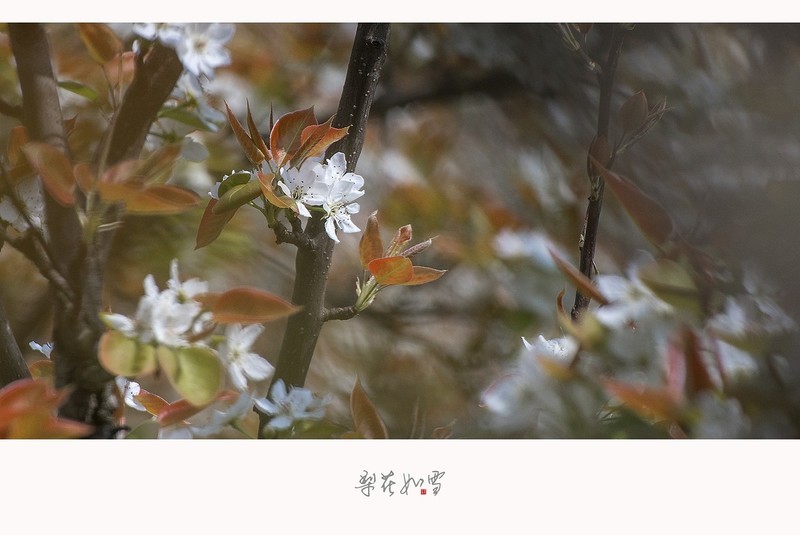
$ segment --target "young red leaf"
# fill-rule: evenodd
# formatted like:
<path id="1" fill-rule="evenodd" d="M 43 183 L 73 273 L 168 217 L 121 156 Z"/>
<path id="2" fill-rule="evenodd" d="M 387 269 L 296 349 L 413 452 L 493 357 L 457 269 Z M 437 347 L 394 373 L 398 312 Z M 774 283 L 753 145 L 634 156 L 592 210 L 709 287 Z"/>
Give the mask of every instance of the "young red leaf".
<path id="1" fill-rule="evenodd" d="M 303 162 L 306 158 L 318 156 L 322 155 L 332 144 L 338 141 L 347 135 L 349 128 L 336 128 L 332 127 L 333 116 L 323 124 L 307 126 L 301 133 L 301 145 L 295 154 L 292 158 L 293 164 L 297 165 Z"/>
<path id="2" fill-rule="evenodd" d="M 365 230 L 359 242 L 359 256 L 362 267 L 366 270 L 369 263 L 373 260 L 383 256 L 383 245 L 380 234 L 377 218 L 377 212 L 374 212 L 369 216 Z"/>
<path id="3" fill-rule="evenodd" d="M 206 405 L 195 405 L 184 399 L 180 399 L 161 408 L 157 415 L 156 419 L 162 427 L 164 427 L 181 422 L 195 415 L 204 409 Z"/>
<path id="4" fill-rule="evenodd" d="M 66 155 L 51 145 L 40 142 L 29 142 L 21 149 L 31 165 L 42 178 L 46 190 L 56 201 L 65 206 L 71 206 L 74 202 L 73 192 L 75 185 L 75 178 L 72 171 L 72 166 Z"/>
<path id="5" fill-rule="evenodd" d="M 291 112 L 281 117 L 274 125 L 270 134 L 270 148 L 273 160 L 277 163 L 278 167 L 282 167 L 293 158 L 295 154 L 302 144 L 301 135 L 304 129 L 309 126 L 317 124 L 314 112 L 313 107 L 305 109 Z"/>
<path id="6" fill-rule="evenodd" d="M 100 179 L 101 182 L 110 183 L 123 183 L 128 181 L 136 175 L 140 164 L 139 160 L 126 160 L 115 165 L 109 168 L 105 171 Z M 77 166 L 82 164 L 75 164 Z"/>
<path id="7" fill-rule="evenodd" d="M 628 179 L 597 165 L 602 175 L 620 203 L 643 233 L 654 245 L 660 247 L 673 236 L 674 226 L 671 217 L 659 203 L 640 189 Z"/>
<path id="8" fill-rule="evenodd" d="M 77 186 L 85 193 L 88 193 L 94 189 L 97 179 L 91 166 L 87 163 L 83 162 L 79 162 L 74 166 L 73 171 Z"/>
<path id="9" fill-rule="evenodd" d="M 247 123 L 250 136 L 256 146 L 264 155 L 268 155 L 268 149 L 258 129 L 252 116 L 249 104 L 249 100 L 247 103 Z"/>
<path id="10" fill-rule="evenodd" d="M 378 283 L 385 286 L 405 284 L 411 280 L 414 274 L 412 262 L 408 258 L 401 256 L 393 256 L 374 259 L 368 263 L 368 269 L 375 278 Z"/>
<path id="11" fill-rule="evenodd" d="M 220 214 L 215 213 L 214 208 L 218 200 L 211 198 L 202 216 L 197 232 L 195 249 L 199 249 L 208 245 L 217 239 L 226 225 L 233 217 L 236 212 L 235 210 L 226 211 Z"/>
<path id="12" fill-rule="evenodd" d="M 145 407 L 146 411 L 151 415 L 158 416 L 169 404 L 168 402 L 159 396 L 142 388 L 140 388 L 139 394 L 135 396 L 135 400 Z"/>
<path id="13" fill-rule="evenodd" d="M 92 23 L 81 23 L 77 25 L 80 37 L 93 60 L 98 64 L 102 65 L 110 61 L 122 51 L 122 43 L 113 31 L 106 24 Z"/>
<path id="14" fill-rule="evenodd" d="M 239 287 L 227 291 L 217 296 L 213 303 L 212 311 L 215 322 L 224 324 L 233 323 L 242 323 L 247 324 L 262 323 L 283 318 L 298 312 L 300 308 L 275 295 L 256 288 L 248 287 Z"/>
<path id="15" fill-rule="evenodd" d="M 252 164 L 257 165 L 261 162 L 266 159 L 266 155 L 262 153 L 258 146 L 249 135 L 225 102 L 227 117 L 237 140 L 244 151 L 247 158 Z"/>
<path id="16" fill-rule="evenodd" d="M 699 392 L 710 390 L 716 390 L 716 386 L 713 381 L 701 354 L 700 339 L 691 329 L 686 328 L 670 341 L 667 347 L 667 368 L 666 381 L 668 387 L 678 399 L 685 394 L 693 395 Z"/>
<path id="17" fill-rule="evenodd" d="M 406 245 L 412 238 L 412 229 L 411 225 L 404 225 L 398 229 L 389 244 L 386 250 L 385 256 L 395 256 L 401 254 Z"/>
<path id="18" fill-rule="evenodd" d="M 413 274 L 410 280 L 401 284 L 409 286 L 425 284 L 437 280 L 447 272 L 447 270 L 440 270 L 423 266 L 413 266 Z"/>
<path id="19" fill-rule="evenodd" d="M 122 184 L 110 183 L 102 183 L 98 184 L 97 190 L 102 200 L 109 203 L 118 202 L 124 202 L 126 211 L 136 214 L 152 215 L 156 214 L 169 215 L 180 213 L 192 208 L 198 204 L 200 200 L 197 194 L 189 190 L 175 186 L 167 185 L 156 185 L 145 187 L 136 182 L 130 181 Z"/>
<path id="20" fill-rule="evenodd" d="M 669 389 L 630 384 L 611 379 L 607 379 L 602 382 L 606 391 L 621 402 L 627 408 L 636 413 L 646 420 L 654 423 L 677 420 L 680 415 L 680 401 Z"/>
<path id="21" fill-rule="evenodd" d="M 264 174 L 259 172 L 258 176 L 261 192 L 269 203 L 279 208 L 287 208 L 298 214 L 299 210 L 296 201 L 292 198 L 282 194 L 279 195 L 274 188 L 272 181 L 274 177 L 274 173 Z"/>
<path id="22" fill-rule="evenodd" d="M 110 61 L 103 66 L 104 71 L 111 85 L 116 87 L 120 85 L 127 86 L 132 82 L 135 72 L 135 53 L 132 51 L 127 51 L 117 55 Z"/>
<path id="23" fill-rule="evenodd" d="M 376 408 L 365 392 L 362 386 L 359 378 L 357 378 L 350 397 L 350 405 L 352 417 L 354 425 L 354 431 L 365 438 L 380 439 L 385 439 L 389 438 L 388 431 Z"/>
<path id="24" fill-rule="evenodd" d="M 592 281 L 576 268 L 562 258 L 553 249 L 547 248 L 557 267 L 578 290 L 584 295 L 602 304 L 608 304 L 608 300 L 597 288 Z"/>

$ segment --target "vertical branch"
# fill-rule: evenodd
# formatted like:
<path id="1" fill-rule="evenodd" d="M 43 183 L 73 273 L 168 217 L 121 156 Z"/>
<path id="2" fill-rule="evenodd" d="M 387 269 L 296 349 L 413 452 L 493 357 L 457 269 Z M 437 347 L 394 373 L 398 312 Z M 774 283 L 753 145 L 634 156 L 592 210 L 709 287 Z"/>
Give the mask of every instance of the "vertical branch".
<path id="1" fill-rule="evenodd" d="M 614 77 L 622 47 L 623 39 L 622 28 L 616 24 L 612 26 L 608 56 L 598 76 L 598 81 L 600 88 L 600 96 L 598 108 L 598 119 L 596 135 L 588 156 L 604 160 L 599 163 L 609 168 L 613 159 L 613 155 L 604 154 L 598 158 L 600 153 L 607 153 L 609 128 L 611 112 L 611 100 Z M 603 200 L 604 188 L 604 179 L 593 172 L 594 167 L 591 162 L 587 166 L 591 188 L 587 210 L 585 216 L 579 267 L 581 272 L 589 278 L 593 277 L 595 253 L 599 229 L 599 223 Z M 579 288 L 576 292 L 575 300 L 571 313 L 572 320 L 577 322 L 590 303 L 590 297 L 583 295 Z M 596 147 L 605 147 L 597 152 Z"/>
<path id="2" fill-rule="evenodd" d="M 318 213 L 308 223 L 305 232 L 312 242 L 312 248 L 298 248 L 296 259 L 296 276 L 292 299 L 294 303 L 304 308 L 289 319 L 283 341 L 273 380 L 281 379 L 288 385 L 303 386 L 323 323 L 324 297 L 334 244 L 325 232 L 324 222 Z M 347 173 L 354 170 L 364 142 L 367 121 L 382 67 L 386 59 L 390 29 L 389 24 L 373 24 L 358 24 L 341 100 L 332 126 L 341 127 L 351 126 L 348 135 L 328 149 L 326 158 L 337 152 L 344 152 L 347 162 Z"/>
<path id="3" fill-rule="evenodd" d="M 0 304 L 0 389 L 13 381 L 30 377 L 30 373 L 18 345 L 10 326 L 5 309 L 1 301 Z"/>
<path id="4" fill-rule="evenodd" d="M 48 242 L 50 248 L 48 260 L 69 285 L 73 299 L 62 298 L 63 293 L 54 292 L 57 298 L 53 333 L 56 386 L 70 385 L 72 393 L 60 411 L 63 416 L 96 425 L 96 437 L 110 437 L 113 424 L 112 378 L 97 362 L 97 347 L 103 328 L 99 318 L 105 264 L 113 233 L 102 233 L 91 243 L 84 243 L 82 228 L 76 211 L 71 207 L 61 206 L 46 194 L 46 217 L 49 231 Z M 23 100 L 23 121 L 32 139 L 44 141 L 67 153 L 62 114 L 45 29 L 41 24 L 9 24 L 9 34 L 17 66 Z M 156 45 L 138 65 L 135 75 L 109 133 L 110 142 L 104 158 L 107 166 L 138 156 L 158 111 L 176 83 L 183 69 L 179 59 L 173 50 Z M 111 216 L 117 219 L 122 212 L 116 211 Z"/>

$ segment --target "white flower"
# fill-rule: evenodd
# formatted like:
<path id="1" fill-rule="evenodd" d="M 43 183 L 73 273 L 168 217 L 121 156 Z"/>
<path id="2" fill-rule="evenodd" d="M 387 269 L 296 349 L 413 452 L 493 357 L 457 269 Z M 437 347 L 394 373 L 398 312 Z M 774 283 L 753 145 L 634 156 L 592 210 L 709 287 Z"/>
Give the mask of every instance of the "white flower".
<path id="1" fill-rule="evenodd" d="M 121 394 L 126 405 L 139 411 L 146 412 L 146 408 L 136 398 L 140 393 L 141 389 L 139 384 L 124 377 L 120 376 L 115 378 L 115 382 Z"/>
<path id="2" fill-rule="evenodd" d="M 295 421 L 306 420 L 319 420 L 324 416 L 327 404 L 330 403 L 330 397 L 315 398 L 311 391 L 304 388 L 292 387 L 287 391 L 284 381 L 279 379 L 273 386 L 270 393 L 271 400 L 266 398 L 256 398 L 255 403 L 259 409 L 272 417 L 267 426 L 277 430 L 289 429 Z"/>
<path id="3" fill-rule="evenodd" d="M 183 34 L 180 39 L 176 39 L 174 43 L 175 49 L 185 69 L 196 76 L 204 75 L 209 79 L 213 78 L 214 68 L 230 64 L 231 58 L 224 45 L 233 37 L 235 29 L 234 24 L 220 23 L 193 23 L 184 25 Z"/>
<path id="4" fill-rule="evenodd" d="M 270 379 L 274 371 L 274 367 L 265 359 L 259 355 L 250 351 L 252 345 L 265 328 L 261 325 L 250 325 L 244 328 L 238 324 L 232 324 L 226 328 L 226 340 L 220 345 L 218 353 L 227 367 L 230 378 L 235 388 L 241 391 L 249 392 L 253 387 L 252 383 L 262 383 Z"/>
<path id="5" fill-rule="evenodd" d="M 351 215 L 359 212 L 360 208 L 359 204 L 354 201 L 364 195 L 362 188 L 364 184 L 364 178 L 352 172 L 346 173 L 346 162 L 345 155 L 339 152 L 329 159 L 327 165 L 323 166 L 324 173 L 322 173 L 321 180 L 327 187 L 322 205 L 327 215 L 325 224 L 326 232 L 333 241 L 340 242 L 336 236 L 335 226 L 347 233 L 359 232 L 359 228 L 351 222 Z"/>
<path id="6" fill-rule="evenodd" d="M 172 46 L 178 41 L 183 33 L 183 29 L 182 25 L 173 23 L 134 23 L 132 27 L 133 33 L 150 41 L 160 40 L 164 44 Z"/>
<path id="7" fill-rule="evenodd" d="M 191 72 L 185 71 L 178 80 L 172 93 L 171 97 L 179 102 L 179 106 L 192 109 L 196 109 L 197 115 L 209 131 L 214 132 L 218 131 L 220 125 L 225 123 L 226 119 L 225 114 L 214 108 L 209 104 L 207 95 L 200 78 Z"/>
<path id="8" fill-rule="evenodd" d="M 561 363 L 569 364 L 578 351 L 579 345 L 577 341 L 570 337 L 563 337 L 550 340 L 545 339 L 542 335 L 539 335 L 536 341 L 532 344 L 523 338 L 523 343 L 528 350 L 534 352 L 538 355 L 548 357 Z"/>
<path id="9" fill-rule="evenodd" d="M 277 184 L 285 194 L 298 201 L 299 216 L 310 217 L 311 215 L 306 205 L 313 206 L 319 206 L 323 204 L 328 187 L 321 179 L 324 175 L 324 167 L 321 163 L 321 158 L 308 158 L 302 164 L 300 168 L 281 169 L 281 179 Z"/>
<path id="10" fill-rule="evenodd" d="M 208 291 L 208 283 L 193 278 L 182 283 L 179 278 L 177 261 L 173 260 L 171 267 L 171 276 L 164 291 L 159 290 L 152 275 L 148 275 L 144 281 L 145 295 L 140 299 L 134 321 L 120 314 L 105 314 L 103 318 L 107 325 L 131 338 L 136 338 L 143 343 L 156 343 L 174 347 L 181 347 L 189 345 L 188 338 L 203 331 L 209 326 L 210 314 L 202 312 L 202 304 L 194 298 Z"/>
<path id="11" fill-rule="evenodd" d="M 53 343 L 49 342 L 44 344 L 40 344 L 34 341 L 29 342 L 29 347 L 34 350 L 39 352 L 49 359 L 51 355 L 53 348 Z"/>
<path id="12" fill-rule="evenodd" d="M 613 328 L 623 327 L 646 316 L 667 314 L 673 310 L 672 306 L 660 299 L 637 277 L 626 278 L 614 275 L 597 276 L 597 288 L 611 303 L 600 307 L 595 312 L 595 316 L 603 325 Z"/>

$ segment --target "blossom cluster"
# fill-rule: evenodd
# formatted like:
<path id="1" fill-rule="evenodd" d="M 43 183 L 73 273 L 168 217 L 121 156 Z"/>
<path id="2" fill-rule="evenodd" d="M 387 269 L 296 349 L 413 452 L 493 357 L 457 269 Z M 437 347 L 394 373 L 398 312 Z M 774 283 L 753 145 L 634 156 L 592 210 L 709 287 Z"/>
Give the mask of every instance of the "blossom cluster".
<path id="1" fill-rule="evenodd" d="M 283 167 L 278 170 L 280 178 L 277 185 L 284 194 L 296 201 L 299 216 L 306 218 L 311 216 L 310 208 L 324 211 L 325 228 L 328 235 L 334 242 L 339 242 L 336 232 L 336 228 L 346 233 L 355 233 L 361 230 L 352 222 L 351 216 L 360 212 L 360 205 L 355 201 L 363 195 L 364 177 L 352 172 L 346 172 L 347 165 L 345 155 L 339 151 L 324 163 L 322 157 L 312 157 L 305 159 L 299 167 Z M 215 199 L 219 200 L 219 190 L 225 180 L 240 173 L 249 173 L 249 181 L 257 181 L 259 174 L 271 173 L 272 160 L 264 160 L 258 170 L 234 172 L 223 177 L 222 181 L 216 183 L 208 195 Z"/>
<path id="2" fill-rule="evenodd" d="M 264 330 L 264 326 L 259 324 L 243 325 L 234 323 L 226 326 L 223 336 L 216 335 L 212 314 L 204 309 L 202 298 L 209 291 L 207 282 L 196 279 L 181 281 L 178 270 L 178 261 L 172 260 L 167 288 L 160 290 L 151 274 L 144 279 L 144 296 L 140 299 L 133 319 L 118 313 L 103 314 L 103 319 L 110 328 L 139 343 L 179 348 L 200 346 L 213 351 L 226 371 L 229 387 L 239 395 L 217 400 L 193 416 L 190 423 L 182 422 L 164 427 L 159 432 L 160 438 L 200 438 L 215 435 L 252 413 L 255 405 L 272 418 L 267 425 L 275 429 L 288 429 L 297 421 L 322 419 L 328 400 L 316 398 L 309 390 L 294 387 L 288 391 L 282 381 L 277 381 L 267 396 L 269 385 L 275 370 L 268 360 L 251 349 Z M 116 382 L 126 406 L 142 412 L 148 409 L 137 399 L 142 389 L 137 382 L 119 376 Z"/>
<path id="3" fill-rule="evenodd" d="M 134 23 L 133 32 L 137 35 L 150 41 L 159 41 L 166 46 L 175 49 L 185 69 L 197 77 L 203 76 L 212 80 L 215 68 L 230 64 L 231 58 L 225 46 L 232 37 L 235 31 L 235 25 L 227 23 L 191 23 L 187 24 L 167 23 Z"/>

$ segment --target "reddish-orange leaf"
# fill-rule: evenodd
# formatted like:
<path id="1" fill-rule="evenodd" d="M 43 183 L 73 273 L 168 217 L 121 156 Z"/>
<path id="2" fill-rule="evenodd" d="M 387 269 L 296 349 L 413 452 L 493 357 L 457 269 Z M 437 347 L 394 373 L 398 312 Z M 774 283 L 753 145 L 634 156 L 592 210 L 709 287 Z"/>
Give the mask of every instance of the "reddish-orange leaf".
<path id="1" fill-rule="evenodd" d="M 275 173 L 263 174 L 259 172 L 258 176 L 261 192 L 269 203 L 279 208 L 287 208 L 296 213 L 299 212 L 296 201 L 292 198 L 282 194 L 278 195 L 272 183 Z"/>
<path id="2" fill-rule="evenodd" d="M 336 128 L 332 127 L 333 116 L 323 124 L 307 126 L 301 133 L 301 145 L 295 154 L 292 158 L 295 165 L 310 157 L 320 156 L 334 143 L 338 141 L 347 135 L 349 128 Z"/>
<path id="3" fill-rule="evenodd" d="M 250 137 L 256 146 L 264 155 L 268 155 L 268 149 L 258 129 L 252 116 L 249 104 L 249 100 L 247 103 L 247 123 Z"/>
<path id="4" fill-rule="evenodd" d="M 413 275 L 411 279 L 403 284 L 409 286 L 425 284 L 436 280 L 443 276 L 448 270 L 440 270 L 423 266 L 413 266 Z"/>
<path id="5" fill-rule="evenodd" d="M 411 224 L 405 225 L 399 228 L 390 242 L 386 250 L 385 256 L 395 256 L 400 254 L 404 250 L 405 246 L 412 238 L 412 233 L 413 235 Z"/>
<path id="6" fill-rule="evenodd" d="M 107 183 L 124 183 L 136 175 L 138 175 L 137 171 L 141 163 L 137 160 L 126 160 L 106 169 L 101 178 L 101 181 Z"/>
<path id="7" fill-rule="evenodd" d="M 147 158 L 140 162 L 135 174 L 144 177 L 147 183 L 165 183 L 172 175 L 181 153 L 182 147 L 182 143 L 170 143 L 162 147 L 150 154 Z"/>
<path id="8" fill-rule="evenodd" d="M 214 212 L 214 207 L 218 201 L 212 198 L 209 202 L 202 216 L 197 233 L 195 250 L 206 246 L 213 242 L 221 233 L 225 226 L 233 217 L 236 212 L 235 210 L 228 211 L 218 214 Z"/>
<path id="9" fill-rule="evenodd" d="M 306 127 L 317 124 L 314 114 L 313 106 L 307 109 L 291 112 L 281 117 L 274 125 L 270 134 L 270 148 L 273 160 L 281 167 L 291 160 L 301 145 L 301 134 Z"/>
<path id="10" fill-rule="evenodd" d="M 273 294 L 253 287 L 239 287 L 227 291 L 219 295 L 213 303 L 212 311 L 215 321 L 222 324 L 235 323 L 242 323 L 247 324 L 267 322 L 283 318 L 298 312 L 300 308 Z"/>
<path id="11" fill-rule="evenodd" d="M 227 116 L 230 124 L 235 135 L 247 158 L 252 164 L 257 165 L 261 162 L 266 159 L 266 155 L 261 152 L 256 144 L 235 116 L 227 104 L 225 102 Z"/>
<path id="12" fill-rule="evenodd" d="M 165 406 L 159 411 L 156 419 L 162 427 L 164 427 L 181 422 L 202 411 L 207 405 L 198 406 L 192 404 L 185 399 L 180 399 Z"/>
<path id="13" fill-rule="evenodd" d="M 30 141 L 25 127 L 21 125 L 17 125 L 10 129 L 7 150 L 8 161 L 11 166 L 15 166 L 20 162 L 20 158 L 23 156 L 22 147 Z"/>
<path id="14" fill-rule="evenodd" d="M 95 174 L 91 166 L 87 163 L 83 162 L 79 162 L 74 166 L 73 171 L 78 187 L 85 193 L 87 193 L 93 190 L 95 186 L 96 178 Z"/>
<path id="15" fill-rule="evenodd" d="M 608 304 L 608 300 L 596 287 L 593 282 L 576 268 L 558 255 L 553 249 L 548 248 L 550 254 L 559 270 L 567 277 L 568 281 L 572 283 L 582 294 L 602 304 Z"/>
<path id="16" fill-rule="evenodd" d="M 377 212 L 374 212 L 369 216 L 365 230 L 359 242 L 359 256 L 362 267 L 366 270 L 369 263 L 373 260 L 383 256 L 383 245 L 380 234 L 377 218 Z"/>
<path id="17" fill-rule="evenodd" d="M 54 361 L 47 359 L 41 359 L 35 361 L 28 365 L 28 368 L 33 379 L 50 379 L 55 377 L 55 370 Z"/>
<path id="18" fill-rule="evenodd" d="M 197 194 L 189 190 L 175 186 L 158 184 L 144 188 L 141 183 L 129 181 L 125 183 L 106 183 L 102 182 L 98 184 L 97 190 L 103 200 L 108 203 L 123 202 L 128 212 L 138 214 L 157 214 L 168 215 L 180 213 L 192 208 L 198 204 L 200 199 Z"/>
<path id="19" fill-rule="evenodd" d="M 676 420 L 680 415 L 680 402 L 668 388 L 659 388 L 630 384 L 612 379 L 606 379 L 602 382 L 608 393 L 619 400 L 623 405 L 643 418 L 654 423 L 659 422 Z"/>
<path id="20" fill-rule="evenodd" d="M 117 86 L 121 85 L 126 86 L 132 82 L 135 72 L 135 54 L 131 50 L 118 54 L 102 67 L 108 79 L 112 86 Z"/>
<path id="21" fill-rule="evenodd" d="M 388 431 L 376 408 L 364 390 L 362 386 L 359 378 L 357 378 L 350 397 L 350 406 L 354 427 L 354 431 L 365 438 L 382 439 L 389 438 Z"/>
<path id="22" fill-rule="evenodd" d="M 367 267 L 379 284 L 386 286 L 404 284 L 410 281 L 414 275 L 412 262 L 408 258 L 401 256 L 394 256 L 392 257 L 384 257 L 375 259 L 369 262 Z"/>
<path id="23" fill-rule="evenodd" d="M 72 171 L 72 165 L 64 153 L 49 144 L 38 142 L 29 142 L 21 149 L 31 165 L 42 178 L 46 190 L 56 201 L 65 206 L 71 206 L 74 202 L 73 192 L 75 185 L 75 178 Z"/>
<path id="24" fill-rule="evenodd" d="M 674 227 L 671 217 L 661 205 L 654 199 L 646 194 L 628 179 L 622 176 L 605 169 L 598 165 L 602 175 L 620 203 L 643 233 L 653 244 L 660 247 L 673 236 Z"/>
<path id="25" fill-rule="evenodd" d="M 98 64 L 102 65 L 112 60 L 122 49 L 122 43 L 113 31 L 106 24 L 92 23 L 82 23 L 77 25 L 80 37 L 93 60 Z"/>
<path id="26" fill-rule="evenodd" d="M 140 388 L 139 394 L 135 396 L 135 400 L 141 403 L 150 415 L 158 416 L 169 404 L 168 402 L 159 396 L 142 388 Z"/>

